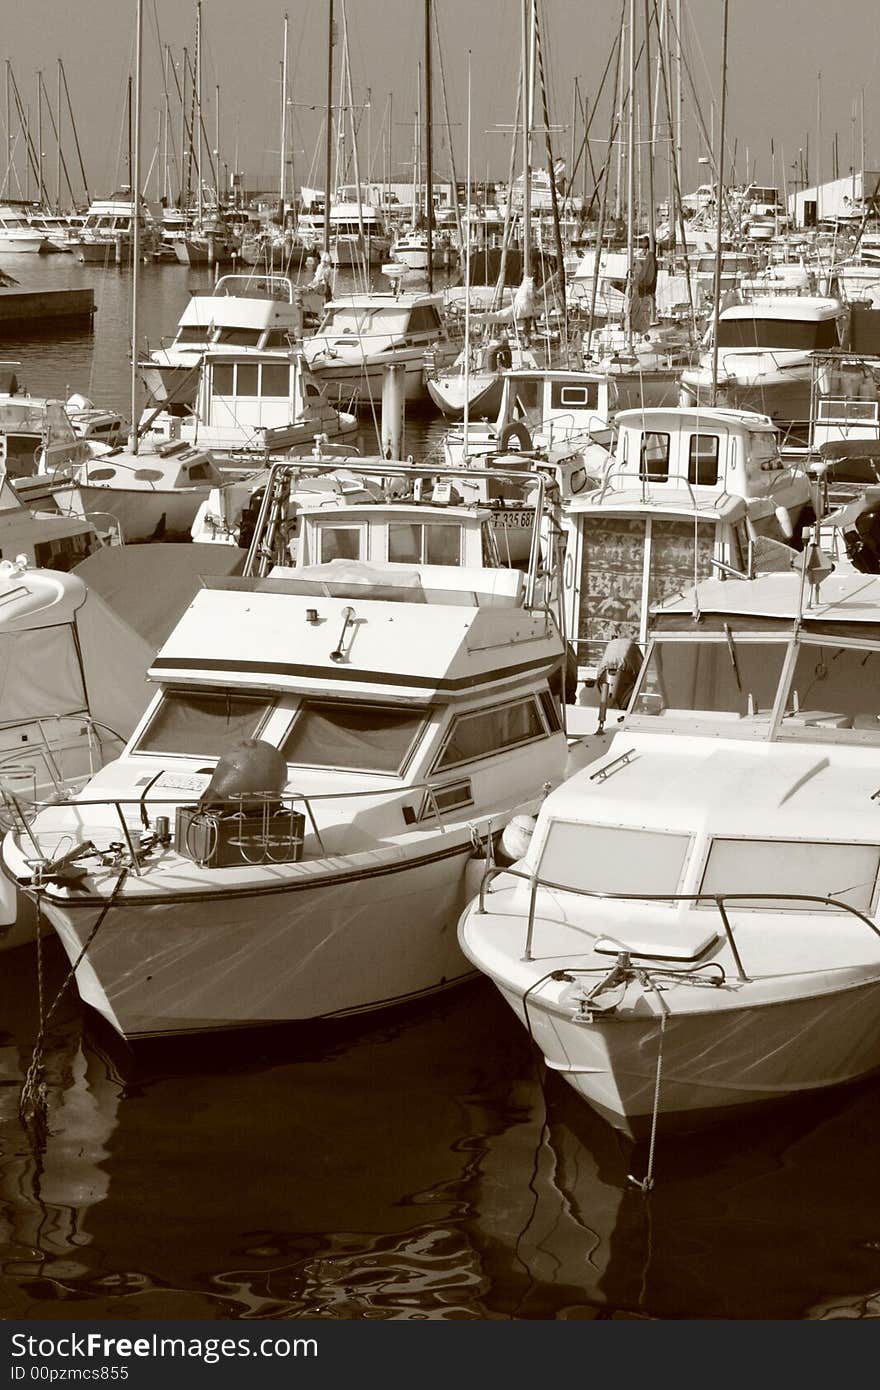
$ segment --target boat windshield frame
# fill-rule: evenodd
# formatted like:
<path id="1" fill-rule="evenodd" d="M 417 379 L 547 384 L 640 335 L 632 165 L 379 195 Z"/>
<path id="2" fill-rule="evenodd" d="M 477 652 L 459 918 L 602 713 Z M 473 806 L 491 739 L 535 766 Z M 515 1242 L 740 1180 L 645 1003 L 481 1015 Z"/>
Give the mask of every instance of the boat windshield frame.
<path id="1" fill-rule="evenodd" d="M 870 693 L 871 681 L 843 681 L 839 689 L 832 689 L 832 699 L 818 702 L 804 698 L 818 680 L 825 681 L 834 675 L 822 654 L 850 665 L 857 660 L 863 668 L 873 654 L 880 667 L 880 633 L 855 637 L 843 624 L 825 623 L 820 631 L 777 627 L 761 630 L 731 616 L 731 623 L 706 633 L 661 632 L 653 634 L 624 719 L 627 729 L 697 735 L 710 730 L 715 736 L 772 741 L 848 744 L 880 747 L 880 680 L 875 711 L 849 709 L 853 692 Z M 746 710 L 731 708 L 732 700 L 724 700 L 725 707 L 708 708 L 681 704 L 652 709 L 647 706 L 663 698 L 657 689 L 648 689 L 649 682 L 663 685 L 662 656 L 678 652 L 679 661 L 696 646 L 715 649 L 722 657 L 726 647 L 731 677 L 745 699 Z M 803 677 L 803 664 L 813 650 L 818 652 L 815 679 L 804 693 L 795 683 Z M 773 670 L 766 662 L 767 647 L 779 648 L 779 666 L 771 699 L 767 678 Z M 758 699 L 743 684 L 744 678 L 757 674 L 766 682 Z M 725 664 L 712 677 L 711 684 L 717 688 L 718 674 L 728 671 Z"/>

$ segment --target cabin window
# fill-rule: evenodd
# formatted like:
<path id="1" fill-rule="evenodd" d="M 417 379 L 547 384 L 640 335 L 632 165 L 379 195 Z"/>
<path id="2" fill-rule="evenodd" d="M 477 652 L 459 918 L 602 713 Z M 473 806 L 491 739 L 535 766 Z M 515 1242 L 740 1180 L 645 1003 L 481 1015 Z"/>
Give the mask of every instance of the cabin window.
<path id="1" fill-rule="evenodd" d="M 433 771 L 441 771 L 506 750 L 521 746 L 547 736 L 536 698 L 529 696 L 519 700 L 457 716 L 444 739 L 440 753 L 435 762 Z"/>
<path id="2" fill-rule="evenodd" d="M 814 740 L 821 730 L 822 736 L 852 741 L 852 731 L 860 731 L 864 739 L 880 741 L 880 653 L 875 651 L 801 641 L 780 727 L 780 736 Z"/>
<path id="3" fill-rule="evenodd" d="M 307 398 L 317 398 L 321 396 L 321 391 L 319 387 L 315 382 L 307 381 L 305 384 L 305 394 Z"/>
<path id="4" fill-rule="evenodd" d="M 515 383 L 515 396 L 512 417 L 516 419 L 539 419 L 541 406 L 540 397 L 540 383 L 535 380 L 522 380 Z"/>
<path id="5" fill-rule="evenodd" d="M 809 912 L 842 910 L 818 903 L 791 902 L 791 896 L 802 895 L 835 899 L 865 913 L 872 913 L 880 864 L 880 846 L 845 843 L 733 839 L 712 840 L 700 891 L 707 894 L 736 894 L 727 906 L 731 912 L 745 908 Z M 753 893 L 757 895 L 773 894 L 770 898 L 746 896 Z"/>
<path id="6" fill-rule="evenodd" d="M 220 329 L 216 337 L 216 343 L 228 346 L 248 346 L 253 347 L 257 345 L 261 330 L 241 327 L 231 327 L 227 326 Z"/>
<path id="7" fill-rule="evenodd" d="M 133 751 L 140 753 L 154 753 L 200 757 L 220 757 L 224 752 L 242 739 L 253 737 L 271 710 L 273 704 L 263 696 L 247 695 L 232 691 L 178 690 L 165 690 L 159 705 L 139 739 Z"/>
<path id="8" fill-rule="evenodd" d="M 261 393 L 262 397 L 282 398 L 286 399 L 289 395 L 290 387 L 290 366 L 286 363 L 273 364 L 263 363 L 261 370 Z"/>
<path id="9" fill-rule="evenodd" d="M 582 385 L 572 385 L 554 381 L 551 385 L 551 407 L 555 409 L 565 408 L 582 409 L 596 409 L 598 400 L 598 384 L 594 382 L 587 383 Z"/>
<path id="10" fill-rule="evenodd" d="M 435 820 L 438 814 L 442 817 L 443 813 L 473 804 L 472 786 L 470 780 L 466 778 L 456 782 L 433 788 L 430 794 L 425 793 L 418 817 L 419 821 Z"/>
<path id="11" fill-rule="evenodd" d="M 186 325 L 179 328 L 175 342 L 178 344 L 197 343 L 201 344 L 207 340 L 208 332 L 208 328 L 198 325 Z"/>
<path id="12" fill-rule="evenodd" d="M 135 480 L 153 482 L 161 480 L 162 476 L 161 470 L 148 467 L 135 469 L 134 476 Z"/>
<path id="13" fill-rule="evenodd" d="M 314 766 L 399 775 L 408 761 L 427 719 L 427 711 L 343 701 L 304 700 L 291 728 L 281 745 L 281 750 L 288 762 L 306 766 Z"/>
<path id="14" fill-rule="evenodd" d="M 188 475 L 191 480 L 207 480 L 212 477 L 212 472 L 208 465 L 204 461 L 190 466 L 188 470 Z"/>
<path id="15" fill-rule="evenodd" d="M 236 389 L 235 394 L 240 397 L 256 397 L 258 393 L 258 365 L 239 363 L 236 368 Z"/>
<path id="16" fill-rule="evenodd" d="M 212 381 L 213 394 L 217 396 L 232 396 L 234 392 L 234 366 L 230 364 L 222 364 L 216 363 L 213 368 Z"/>
<path id="17" fill-rule="evenodd" d="M 361 527 L 338 527 L 322 526 L 319 531 L 320 556 L 319 563 L 327 563 L 335 559 L 356 560 L 361 559 Z"/>
<path id="18" fill-rule="evenodd" d="M 718 342 L 720 348 L 809 351 L 834 349 L 840 346 L 836 318 L 809 320 L 748 317 L 732 319 L 721 319 L 718 326 Z"/>
<path id="19" fill-rule="evenodd" d="M 668 481 L 669 472 L 670 434 L 656 431 L 645 431 L 642 436 L 640 459 L 640 476 L 643 480 L 654 481 Z"/>
<path id="20" fill-rule="evenodd" d="M 461 562 L 461 527 L 452 524 L 390 523 L 388 530 L 388 560 L 402 563 L 458 566 Z"/>
<path id="21" fill-rule="evenodd" d="M 86 532 L 81 534 L 44 542 L 34 546 L 34 566 L 53 569 L 63 572 L 70 572 L 87 556 L 97 548 L 97 539 L 94 532 Z"/>
<path id="22" fill-rule="evenodd" d="M 719 435 L 695 434 L 690 437 L 688 464 L 688 480 L 691 484 L 709 486 L 714 486 L 718 483 Z"/>
<path id="23" fill-rule="evenodd" d="M 686 835 L 553 820 L 548 828 L 537 871 L 542 880 L 590 893 L 618 893 L 630 895 L 674 895 L 679 889 L 684 864 L 691 838 Z"/>
<path id="24" fill-rule="evenodd" d="M 551 733 L 562 731 L 562 725 L 559 708 L 556 701 L 549 689 L 540 692 L 539 698 L 548 728 Z"/>
<path id="25" fill-rule="evenodd" d="M 288 336 L 285 330 L 276 329 L 269 331 L 266 335 L 264 345 L 265 348 L 283 348 L 288 346 Z"/>
<path id="26" fill-rule="evenodd" d="M 713 714 L 737 715 L 743 718 L 758 716 L 768 720 L 774 704 L 786 648 L 785 643 L 744 640 L 731 633 L 728 638 L 681 641 L 655 642 L 645 663 L 632 710 L 634 714 L 682 716 L 698 711 Z"/>
<path id="27" fill-rule="evenodd" d="M 436 311 L 433 305 L 415 306 L 411 311 L 407 331 L 411 333 L 421 333 L 425 332 L 436 333 L 439 327 L 439 322 Z"/>

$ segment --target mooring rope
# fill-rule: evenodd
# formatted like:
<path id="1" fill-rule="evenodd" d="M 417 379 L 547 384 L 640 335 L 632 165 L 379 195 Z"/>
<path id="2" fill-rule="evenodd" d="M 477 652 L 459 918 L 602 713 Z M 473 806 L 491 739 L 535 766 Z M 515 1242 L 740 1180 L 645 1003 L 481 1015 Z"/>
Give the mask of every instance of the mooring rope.
<path id="1" fill-rule="evenodd" d="M 46 1030 L 59 1003 L 116 899 L 129 873 L 129 867 L 123 867 L 112 891 L 100 912 L 86 940 L 58 990 L 49 1008 L 46 1012 L 41 934 L 42 914 L 41 905 L 42 885 L 35 889 L 37 947 L 38 1033 L 19 1099 L 19 1115 L 23 1124 L 31 1133 L 37 1147 L 43 1149 L 48 1132 L 48 1109 L 43 1058 Z"/>

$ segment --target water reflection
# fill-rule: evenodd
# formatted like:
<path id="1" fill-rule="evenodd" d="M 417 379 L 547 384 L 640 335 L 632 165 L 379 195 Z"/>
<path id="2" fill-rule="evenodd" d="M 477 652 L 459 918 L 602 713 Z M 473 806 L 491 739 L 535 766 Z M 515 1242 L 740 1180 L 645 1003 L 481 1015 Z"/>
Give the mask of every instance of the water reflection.
<path id="1" fill-rule="evenodd" d="M 644 1162 L 554 1077 L 542 1088 L 527 1043 L 491 990 L 479 982 L 434 1003 L 371 1022 L 212 1041 L 183 1053 L 173 1045 L 134 1060 L 109 1057 L 84 1030 L 84 1014 L 71 994 L 53 1019 L 45 1054 L 50 1131 L 43 1151 L 33 1146 L 18 1117 L 18 1097 L 36 1032 L 34 956 L 21 950 L 7 956 L 0 994 L 7 1031 L 0 1041 L 0 1283 L 3 1317 L 64 1318 L 83 1308 L 93 1317 L 315 1318 L 874 1317 L 880 1309 L 880 1200 L 875 1179 L 880 1118 L 880 1090 L 875 1083 L 734 1129 L 659 1140 L 656 1188 L 648 1199 L 626 1181 Z M 65 969 L 51 942 L 47 998 L 57 989 Z"/>

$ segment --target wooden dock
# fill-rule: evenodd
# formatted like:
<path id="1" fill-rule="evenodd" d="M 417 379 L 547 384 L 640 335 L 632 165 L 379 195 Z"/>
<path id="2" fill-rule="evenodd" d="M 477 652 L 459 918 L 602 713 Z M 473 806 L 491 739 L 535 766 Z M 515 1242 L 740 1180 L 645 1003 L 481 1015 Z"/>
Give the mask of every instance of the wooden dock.
<path id="1" fill-rule="evenodd" d="M 40 334 L 61 325 L 91 328 L 96 307 L 93 288 L 28 290 L 17 287 L 0 288 L 0 337 L 25 335 L 29 333 Z"/>

